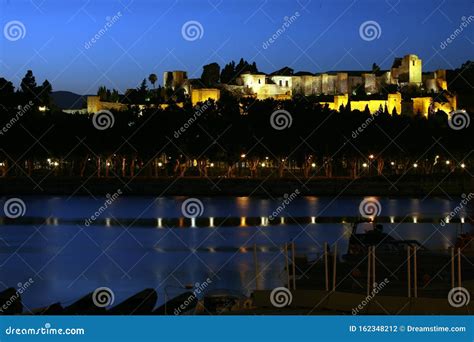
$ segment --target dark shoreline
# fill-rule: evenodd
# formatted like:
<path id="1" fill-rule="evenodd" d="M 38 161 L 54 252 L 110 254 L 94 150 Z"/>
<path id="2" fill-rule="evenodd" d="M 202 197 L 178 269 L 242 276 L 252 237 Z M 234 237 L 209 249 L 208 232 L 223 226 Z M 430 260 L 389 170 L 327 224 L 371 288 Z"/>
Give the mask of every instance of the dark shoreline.
<path id="1" fill-rule="evenodd" d="M 444 175 L 422 176 L 413 175 L 405 176 L 401 179 L 397 175 L 388 177 L 378 177 L 351 179 L 347 178 L 320 178 L 308 180 L 264 178 L 255 179 L 239 178 L 146 178 L 137 177 L 131 180 L 127 178 L 99 178 L 57 177 L 40 178 L 16 177 L 0 178 L 0 195 L 101 195 L 112 194 L 120 190 L 123 195 L 132 196 L 227 196 L 247 196 L 264 197 L 288 195 L 298 190 L 299 195 L 330 196 L 342 195 L 347 196 L 412 196 L 416 197 L 433 196 L 457 196 L 474 192 L 474 178 L 462 175 Z"/>

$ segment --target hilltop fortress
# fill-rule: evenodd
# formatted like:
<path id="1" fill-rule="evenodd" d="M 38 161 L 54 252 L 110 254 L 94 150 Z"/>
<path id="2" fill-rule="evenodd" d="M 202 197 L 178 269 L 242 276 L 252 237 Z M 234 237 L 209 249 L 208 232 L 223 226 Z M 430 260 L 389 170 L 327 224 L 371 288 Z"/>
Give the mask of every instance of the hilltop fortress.
<path id="1" fill-rule="evenodd" d="M 294 73 L 291 69 L 285 68 L 270 74 L 246 72 L 239 75 L 232 84 L 225 84 L 219 83 L 212 87 L 205 87 L 199 79 L 188 79 L 186 71 L 170 71 L 163 73 L 163 87 L 175 91 L 181 89 L 190 97 L 193 105 L 211 99 L 218 101 L 222 90 L 226 90 L 239 97 L 252 97 L 259 100 L 263 100 L 271 98 L 278 100 L 288 100 L 295 96 L 305 96 L 326 97 L 325 101 L 317 101 L 333 110 L 338 110 L 349 105 L 352 110 L 369 110 L 372 114 L 378 111 L 387 109 L 390 114 L 395 113 L 400 114 L 405 110 L 424 115 L 440 110 L 449 113 L 457 109 L 457 103 L 456 96 L 449 93 L 447 87 L 446 70 L 423 73 L 422 68 L 422 60 L 413 54 L 395 59 L 390 70 L 354 71 L 338 71 L 314 74 L 307 72 Z M 95 99 L 91 99 L 91 110 L 104 108 Z M 423 96 L 407 98 L 401 94 L 409 91 Z M 332 97 L 332 102 L 326 99 Z"/>

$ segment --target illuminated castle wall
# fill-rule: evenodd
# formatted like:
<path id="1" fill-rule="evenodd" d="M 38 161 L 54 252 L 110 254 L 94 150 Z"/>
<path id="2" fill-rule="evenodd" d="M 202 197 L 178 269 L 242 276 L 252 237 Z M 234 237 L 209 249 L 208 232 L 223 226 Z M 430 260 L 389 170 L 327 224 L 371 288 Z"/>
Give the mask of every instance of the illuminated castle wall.
<path id="1" fill-rule="evenodd" d="M 402 96 L 400 92 L 406 87 L 414 87 L 433 94 L 433 96 L 416 97 L 411 99 L 405 99 L 404 107 L 409 104 L 413 112 L 426 116 L 439 110 L 449 113 L 457 109 L 457 98 L 447 92 L 446 70 L 436 70 L 435 72 L 423 73 L 422 68 L 422 60 L 412 53 L 401 58 L 395 58 L 390 70 L 370 72 L 351 71 L 331 72 L 317 74 L 305 73 L 288 73 L 284 75 L 274 73 L 269 75 L 262 73 L 242 73 L 233 85 L 221 84 L 216 88 L 203 88 L 202 82 L 198 79 L 188 79 L 186 71 L 169 71 L 164 73 L 163 80 L 165 88 L 175 90 L 182 89 L 190 98 L 193 105 L 211 99 L 218 102 L 223 88 L 235 94 L 253 97 L 260 100 L 271 98 L 278 100 L 289 100 L 295 95 L 307 96 L 312 95 L 333 95 L 333 102 L 320 102 L 320 104 L 328 107 L 333 110 L 339 110 L 342 106 L 346 108 L 350 105 L 351 110 L 365 111 L 366 107 L 373 114 L 381 110 L 387 109 L 390 114 L 394 113 L 401 114 L 402 110 Z M 128 106 L 118 103 L 101 102 L 98 96 L 90 96 L 88 100 L 88 112 L 95 112 L 105 109 L 124 110 Z M 353 100 L 352 97 L 357 96 L 361 89 L 369 96 L 369 100 Z M 442 96 L 437 96 L 441 91 L 445 91 Z M 391 90 L 387 92 L 389 85 Z"/>

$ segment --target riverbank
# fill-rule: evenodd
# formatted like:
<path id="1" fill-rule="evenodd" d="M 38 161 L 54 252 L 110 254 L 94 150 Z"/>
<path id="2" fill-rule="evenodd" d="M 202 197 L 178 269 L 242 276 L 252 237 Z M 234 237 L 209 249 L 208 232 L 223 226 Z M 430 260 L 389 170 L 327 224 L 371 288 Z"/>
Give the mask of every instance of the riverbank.
<path id="1" fill-rule="evenodd" d="M 12 177 L 0 179 L 0 195 L 102 195 L 116 193 L 119 188 L 124 195 L 182 196 L 280 196 L 298 191 L 299 195 L 329 196 L 343 195 L 358 196 L 414 196 L 418 197 L 431 196 L 455 196 L 474 192 L 474 178 L 463 175 L 444 175 L 422 176 L 415 175 L 405 176 L 400 180 L 400 176 L 395 175 L 387 177 L 376 177 L 352 179 L 348 178 L 316 178 L 308 180 L 295 178 L 291 179 L 259 178 L 255 179 L 243 178 L 138 178 L 131 179 L 125 178 L 102 178 L 50 177 L 44 178 Z"/>

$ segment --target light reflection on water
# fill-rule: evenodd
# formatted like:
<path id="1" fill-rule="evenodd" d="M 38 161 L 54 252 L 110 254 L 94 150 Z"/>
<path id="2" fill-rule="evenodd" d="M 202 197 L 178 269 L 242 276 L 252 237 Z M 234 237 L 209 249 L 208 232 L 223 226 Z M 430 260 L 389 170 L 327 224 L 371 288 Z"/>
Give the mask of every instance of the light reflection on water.
<path id="1" fill-rule="evenodd" d="M 281 218 L 277 220 L 277 226 L 268 225 L 268 217 L 280 203 L 281 199 L 235 198 L 202 198 L 205 210 L 202 217 L 208 218 L 206 228 L 200 227 L 193 229 L 186 225 L 184 219 L 179 220 L 176 228 L 169 229 L 162 223 L 167 217 L 181 218 L 180 207 L 184 198 L 119 198 L 103 215 L 105 227 L 61 224 L 61 219 L 80 219 L 91 215 L 104 199 L 44 197 L 24 198 L 27 208 L 27 216 L 51 218 L 45 226 L 21 225 L 0 226 L 0 279 L 9 287 L 33 277 L 35 282 L 23 295 L 27 307 L 39 307 L 59 301 L 70 302 L 102 285 L 114 289 L 117 302 L 147 287 L 156 288 L 163 303 L 164 287 L 200 283 L 208 277 L 213 279 L 212 287 L 234 289 L 247 294 L 255 288 L 254 259 L 253 246 L 257 245 L 257 258 L 262 275 L 259 280 L 263 287 L 269 288 L 281 285 L 283 281 L 284 257 L 280 250 L 285 243 L 294 240 L 298 254 L 307 254 L 313 257 L 320 253 L 325 242 L 332 244 L 337 241 L 339 251 L 345 252 L 351 229 L 350 223 L 315 223 L 318 216 L 357 216 L 358 206 L 362 198 L 344 197 L 334 201 L 330 198 L 296 198 L 281 217 L 307 216 L 309 225 L 282 224 Z M 409 215 L 412 223 L 387 223 L 384 230 L 394 237 L 419 241 L 427 247 L 434 249 L 445 249 L 454 243 L 460 223 L 447 224 L 443 227 L 429 223 L 414 223 L 418 219 L 429 216 L 443 217 L 459 203 L 434 197 L 426 200 L 381 198 L 382 215 L 397 217 Z M 134 219 L 141 215 L 145 218 L 153 218 L 155 227 L 134 227 L 130 229 L 111 224 L 110 218 Z M 214 217 L 239 217 L 240 226 L 215 227 Z M 259 218 L 260 226 L 248 225 L 249 217 Z M 169 290 L 169 295 L 177 295 L 180 290 Z M 472 229 L 470 225 L 463 224 L 464 230 Z"/>

